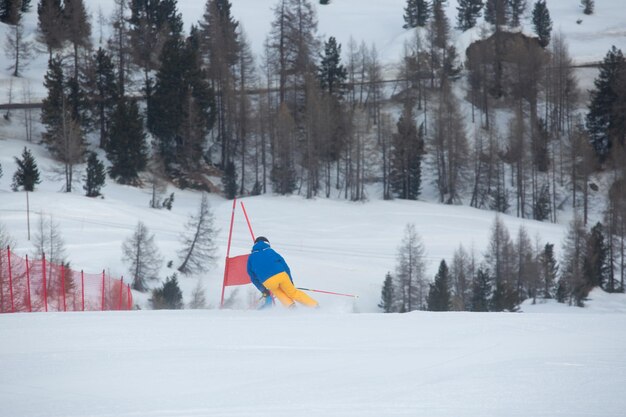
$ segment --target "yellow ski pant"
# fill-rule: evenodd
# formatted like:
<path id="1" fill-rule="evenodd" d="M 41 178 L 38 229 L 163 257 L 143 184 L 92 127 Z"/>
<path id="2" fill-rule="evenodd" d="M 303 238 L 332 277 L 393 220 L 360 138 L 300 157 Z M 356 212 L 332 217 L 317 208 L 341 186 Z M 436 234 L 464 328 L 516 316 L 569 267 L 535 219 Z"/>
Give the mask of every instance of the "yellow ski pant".
<path id="1" fill-rule="evenodd" d="M 294 286 L 286 272 L 281 272 L 267 279 L 263 284 L 285 307 L 292 307 L 294 304 L 294 300 L 309 307 L 317 307 L 319 303 L 305 293 L 299 290 Z"/>

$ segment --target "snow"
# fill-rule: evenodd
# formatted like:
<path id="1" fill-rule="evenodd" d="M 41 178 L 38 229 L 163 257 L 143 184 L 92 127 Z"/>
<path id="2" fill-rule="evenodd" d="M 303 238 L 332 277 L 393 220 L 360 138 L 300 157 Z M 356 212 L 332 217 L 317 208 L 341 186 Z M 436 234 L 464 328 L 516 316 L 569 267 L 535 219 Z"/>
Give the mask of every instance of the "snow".
<path id="1" fill-rule="evenodd" d="M 492 417 L 501 416 L 623 416 L 626 398 L 618 394 L 626 382 L 626 339 L 624 314 L 497 314 L 483 313 L 337 314 L 322 311 L 289 311 L 247 312 L 217 311 L 149 311 L 94 313 L 15 314 L 0 316 L 3 341 L 0 345 L 0 400 L 3 415 L 15 417 L 114 417 L 135 416 L 182 417 L 289 416 L 366 417 L 393 416 Z"/>
<path id="2" fill-rule="evenodd" d="M 186 302 L 199 280 L 203 285 L 212 310 L 148 311 L 147 294 L 133 293 L 141 311 L 92 313 L 0 314 L 0 416 L 22 417 L 249 416 L 483 416 L 623 416 L 626 399 L 621 393 L 626 380 L 626 295 L 593 290 L 585 308 L 570 307 L 553 301 L 524 302 L 519 313 L 442 313 L 378 314 L 379 293 L 386 273 L 395 267 L 397 250 L 407 224 L 413 222 L 427 249 L 427 276 L 433 277 L 442 258 L 449 261 L 460 244 L 482 260 L 495 214 L 462 206 L 445 206 L 422 201 L 383 201 L 376 189 L 370 189 L 368 202 L 354 203 L 339 198 L 306 200 L 301 197 L 260 196 L 243 198 L 255 235 L 265 235 L 290 264 L 297 286 L 358 295 L 358 299 L 314 293 L 323 309 L 287 311 L 281 308 L 262 312 L 242 310 L 259 294 L 250 286 L 227 289 L 241 310 L 218 310 L 232 202 L 213 194 L 209 196 L 217 227 L 217 263 L 208 273 L 179 279 Z M 149 209 L 149 191 L 107 182 L 102 200 L 85 198 L 79 185 L 73 193 L 61 193 L 62 181 L 44 147 L 24 141 L 19 112 L 14 112 L 12 124 L 0 119 L 0 220 L 17 241 L 16 254 L 32 254 L 33 244 L 29 241 L 25 193 L 9 191 L 15 160 L 25 146 L 32 150 L 43 175 L 36 192 L 29 193 L 31 235 L 41 214 L 57 221 L 73 267 L 94 273 L 106 268 L 113 277 L 129 274 L 121 259 L 121 243 L 131 235 L 138 221 L 146 223 L 165 259 L 177 266 L 180 235 L 189 216 L 198 209 L 200 194 L 176 189 L 172 211 Z M 401 29 L 403 0 L 335 0 L 328 6 L 318 6 L 321 36 L 336 36 L 345 53 L 351 36 L 357 43 L 376 44 L 382 60 L 392 69 L 411 33 Z M 583 16 L 578 0 L 548 2 L 556 30 L 564 31 L 577 64 L 601 60 L 612 44 L 626 51 L 626 14 L 621 0 L 596 2 L 596 15 Z M 275 0 L 232 0 L 234 17 L 241 21 L 258 55 L 269 29 Z M 5 59 L 0 60 L 0 102 L 7 102 L 9 84 L 13 83 L 13 101 L 20 101 L 27 82 L 35 99 L 44 97 L 42 82 L 47 60 L 45 53 L 32 62 L 23 79 L 10 78 Z M 559 213 L 559 225 L 501 216 L 513 237 L 521 225 L 541 243 L 554 243 L 558 255 L 570 213 Z M 231 255 L 248 253 L 252 242 L 239 206 Z M 187 27 L 203 13 L 204 1 L 178 1 Z M 109 16 L 114 0 L 86 2 L 94 18 L 94 35 L 98 33 L 97 10 Z M 582 86 L 590 86 L 596 70 L 580 70 Z M 454 35 L 461 51 L 476 34 Z M 24 20 L 31 37 L 37 21 L 33 11 Z M 450 0 L 447 12 L 454 23 L 457 1 Z M 161 277 L 175 272 L 163 264 Z M 0 39 L 5 37 L 7 26 L 0 23 Z"/>

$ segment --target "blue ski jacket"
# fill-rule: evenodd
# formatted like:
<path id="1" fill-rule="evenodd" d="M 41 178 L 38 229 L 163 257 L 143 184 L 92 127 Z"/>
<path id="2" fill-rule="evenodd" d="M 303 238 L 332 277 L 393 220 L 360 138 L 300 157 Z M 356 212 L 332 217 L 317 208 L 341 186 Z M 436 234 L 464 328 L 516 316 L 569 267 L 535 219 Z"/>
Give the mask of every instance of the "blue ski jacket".
<path id="1" fill-rule="evenodd" d="M 247 262 L 247 271 L 253 284 L 262 292 L 267 289 L 262 285 L 266 280 L 279 273 L 286 272 L 293 283 L 289 267 L 281 255 L 280 255 L 270 247 L 269 243 L 262 241 L 258 241 L 253 247 Z"/>

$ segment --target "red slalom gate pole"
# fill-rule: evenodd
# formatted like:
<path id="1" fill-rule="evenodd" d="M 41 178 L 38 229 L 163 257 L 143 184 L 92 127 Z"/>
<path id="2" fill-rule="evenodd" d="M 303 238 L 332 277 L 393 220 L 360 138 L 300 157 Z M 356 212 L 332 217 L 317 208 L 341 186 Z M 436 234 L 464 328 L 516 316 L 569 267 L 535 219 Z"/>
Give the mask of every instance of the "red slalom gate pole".
<path id="1" fill-rule="evenodd" d="M 248 227 L 251 234 L 251 236 L 254 243 L 255 239 L 255 238 L 254 234 L 252 230 L 251 224 L 248 217 L 245 207 L 243 203 L 244 202 L 240 202 Z"/>
<path id="2" fill-rule="evenodd" d="M 231 245 L 232 237 L 232 233 L 233 229 L 235 212 L 236 208 L 236 196 L 233 200 L 231 219 L 229 233 L 226 258 L 225 262 L 225 266 L 223 283 L 221 295 L 220 308 L 223 307 L 224 301 L 224 297 L 226 282 L 228 274 L 229 257 Z"/>
<path id="3" fill-rule="evenodd" d="M 299 287 L 296 289 L 307 291 L 321 293 L 332 295 L 350 297 L 355 298 L 359 298 L 359 296 L 357 295 L 347 294 L 334 292 L 319 290 L 304 288 Z"/>

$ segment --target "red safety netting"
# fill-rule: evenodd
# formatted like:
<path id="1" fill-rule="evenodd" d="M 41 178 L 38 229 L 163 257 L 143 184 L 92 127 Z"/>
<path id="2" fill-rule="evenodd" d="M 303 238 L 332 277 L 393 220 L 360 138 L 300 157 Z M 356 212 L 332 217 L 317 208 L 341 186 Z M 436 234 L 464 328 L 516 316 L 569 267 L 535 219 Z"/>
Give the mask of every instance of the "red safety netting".
<path id="1" fill-rule="evenodd" d="M 0 313 L 21 312 L 122 310 L 130 310 L 132 306 L 132 294 L 129 285 L 123 283 L 123 279 L 112 278 L 103 272 L 99 274 L 87 274 L 81 271 L 75 271 L 62 265 L 47 262 L 45 258 L 34 260 L 17 256 L 8 249 L 0 251 Z"/>

